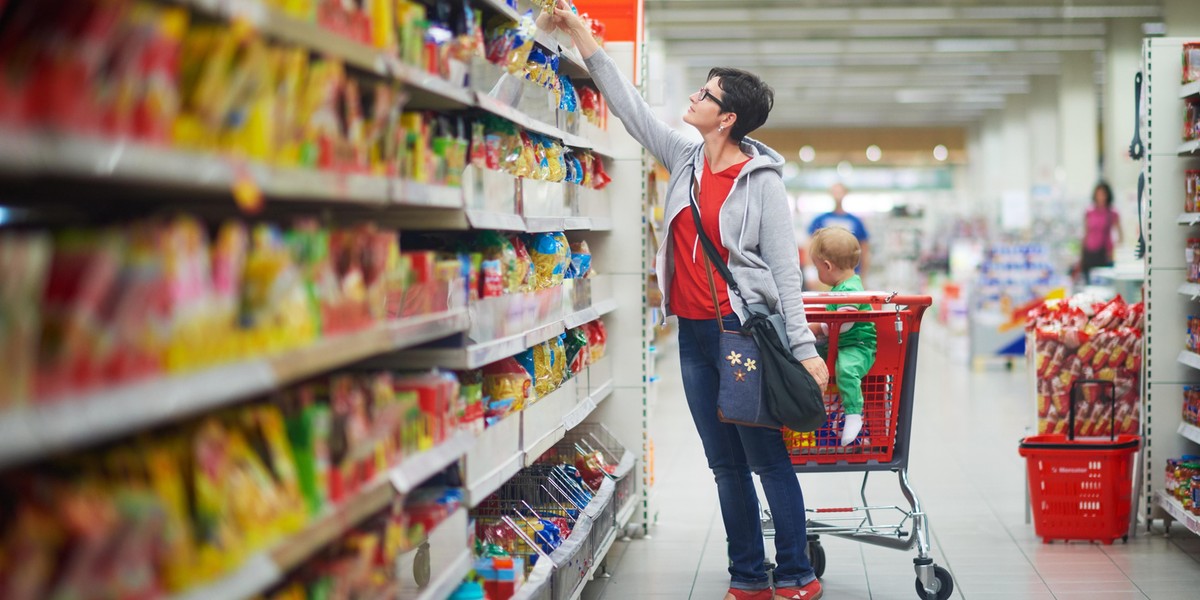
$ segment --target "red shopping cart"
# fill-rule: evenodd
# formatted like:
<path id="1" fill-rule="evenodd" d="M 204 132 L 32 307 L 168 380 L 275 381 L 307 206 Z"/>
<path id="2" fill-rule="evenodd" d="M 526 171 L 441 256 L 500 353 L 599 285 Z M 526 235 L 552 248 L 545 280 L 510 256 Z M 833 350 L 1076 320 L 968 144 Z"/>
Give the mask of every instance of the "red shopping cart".
<path id="1" fill-rule="evenodd" d="M 809 322 L 829 324 L 830 336 L 827 360 L 832 379 L 826 395 L 827 423 L 819 430 L 808 433 L 784 432 L 796 473 L 862 472 L 861 506 L 808 508 L 808 553 L 818 577 L 823 575 L 826 562 L 820 535 L 831 535 L 904 551 L 917 548 L 915 589 L 919 598 L 946 600 L 953 592 L 953 577 L 948 570 L 935 564 L 930 554 L 927 518 L 907 475 L 919 336 L 922 316 L 931 303 L 931 297 L 879 292 L 804 294 Z M 841 325 L 860 322 L 873 323 L 877 331 L 876 359 L 862 385 L 864 401 L 862 434 L 854 445 L 840 446 L 842 415 L 834 377 L 838 334 Z M 883 471 L 895 472 L 908 506 L 869 504 L 866 491 L 869 474 Z M 871 311 L 837 312 L 823 310 L 829 304 L 871 304 Z M 775 534 L 769 510 L 764 512 L 763 529 L 768 538 Z"/>

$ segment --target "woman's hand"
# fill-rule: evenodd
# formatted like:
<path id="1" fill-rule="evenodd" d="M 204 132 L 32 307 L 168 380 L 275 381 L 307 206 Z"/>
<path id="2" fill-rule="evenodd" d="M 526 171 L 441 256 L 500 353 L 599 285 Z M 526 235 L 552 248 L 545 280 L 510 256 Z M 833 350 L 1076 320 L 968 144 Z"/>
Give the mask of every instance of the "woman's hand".
<path id="1" fill-rule="evenodd" d="M 570 4 L 565 0 L 556 0 L 555 10 L 551 13 L 543 12 L 537 17 L 537 25 L 539 29 L 548 32 L 559 30 L 567 32 L 585 60 L 589 58 L 600 49 L 592 35 L 591 30 L 579 15 L 575 13 Z"/>
<path id="2" fill-rule="evenodd" d="M 569 3 L 565 0 L 557 0 L 555 8 L 552 14 L 543 11 L 538 17 L 537 22 L 539 29 L 549 32 L 559 29 L 572 33 L 583 31 L 587 29 L 581 18 L 574 11 Z"/>
<path id="3" fill-rule="evenodd" d="M 801 363 L 816 381 L 823 394 L 826 390 L 829 379 L 829 373 L 825 360 L 818 356 L 801 361 Z"/>

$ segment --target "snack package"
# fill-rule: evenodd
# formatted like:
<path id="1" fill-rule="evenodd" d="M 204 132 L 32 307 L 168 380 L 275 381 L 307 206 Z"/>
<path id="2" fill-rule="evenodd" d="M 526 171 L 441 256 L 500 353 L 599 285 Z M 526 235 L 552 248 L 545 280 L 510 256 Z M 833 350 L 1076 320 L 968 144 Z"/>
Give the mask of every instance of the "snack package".
<path id="1" fill-rule="evenodd" d="M 600 360 L 605 356 L 606 352 L 607 333 L 606 328 L 602 320 L 597 320 L 584 325 L 587 328 L 592 362 L 594 363 Z"/>
<path id="2" fill-rule="evenodd" d="M 587 278 L 591 271 L 591 264 L 592 256 L 590 250 L 586 241 L 580 241 L 570 246 L 571 250 L 571 262 L 567 271 L 566 278 L 571 279 L 580 279 Z"/>
<path id="3" fill-rule="evenodd" d="M 569 249 L 564 234 L 539 233 L 534 235 L 530 238 L 529 251 L 534 264 L 533 289 L 538 290 L 546 289 L 562 284 L 565 276 L 566 266 L 568 261 Z"/>
<path id="4" fill-rule="evenodd" d="M 483 367 L 483 397 L 485 412 L 485 419 L 488 426 L 494 425 L 509 414 L 522 410 L 531 397 L 533 385 L 533 381 L 528 372 L 516 359 L 511 357 Z"/>
<path id="5" fill-rule="evenodd" d="M 503 285 L 503 293 L 513 293 L 520 291 L 523 277 L 516 250 L 510 239 L 495 231 L 485 231 L 480 233 L 476 240 L 476 246 L 482 254 L 482 261 L 484 288 L 482 295 L 486 297 L 496 296 L 495 281 L 497 262 Z"/>
<path id="6" fill-rule="evenodd" d="M 34 379 L 37 365 L 41 312 L 40 302 L 43 294 L 52 252 L 51 239 L 45 234 L 0 233 L 0 276 L 0 409 L 30 401 L 34 392 Z"/>
<path id="7" fill-rule="evenodd" d="M 535 346 L 532 350 L 532 360 L 535 376 L 535 390 L 538 398 L 544 398 L 556 390 L 562 385 L 565 375 L 565 349 L 562 344 L 561 336 Z"/>
<path id="8" fill-rule="evenodd" d="M 460 421 L 461 426 L 464 430 L 476 433 L 483 432 L 485 425 L 485 414 L 483 384 L 483 370 L 475 369 L 458 373 L 462 398 L 465 409 Z"/>
<path id="9" fill-rule="evenodd" d="M 513 268 L 516 270 L 512 276 L 515 285 L 514 292 L 527 292 L 532 290 L 532 279 L 534 271 L 534 264 L 524 239 L 519 234 L 513 234 L 508 238 L 514 249 L 516 258 Z"/>
<path id="10" fill-rule="evenodd" d="M 569 370 L 572 374 L 582 373 L 591 363 L 591 353 L 587 330 L 583 327 L 577 327 L 565 332 L 565 346 L 567 363 Z"/>

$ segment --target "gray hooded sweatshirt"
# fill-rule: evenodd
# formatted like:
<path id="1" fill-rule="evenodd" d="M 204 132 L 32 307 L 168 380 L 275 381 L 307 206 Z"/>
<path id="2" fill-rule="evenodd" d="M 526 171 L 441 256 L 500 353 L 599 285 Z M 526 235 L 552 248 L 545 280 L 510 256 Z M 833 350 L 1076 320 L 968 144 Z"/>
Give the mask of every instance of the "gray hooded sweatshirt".
<path id="1" fill-rule="evenodd" d="M 741 150 L 751 158 L 741 171 L 719 213 L 720 243 L 729 251 L 728 266 L 748 304 L 766 304 L 772 311 L 782 313 L 792 353 L 799 361 L 816 357 L 815 337 L 807 327 L 802 296 L 802 278 L 790 207 L 781 175 L 784 158 L 768 146 L 747 137 L 742 141 Z M 602 49 L 585 61 L 612 114 L 618 117 L 632 137 L 649 150 L 671 175 L 666 190 L 665 223 L 668 229 L 673 220 L 689 208 L 692 183 L 698 184 L 704 161 L 703 143 L 693 143 L 655 117 L 637 90 L 620 72 L 611 58 Z M 663 311 L 670 315 L 670 282 L 674 269 L 670 235 L 666 235 L 655 256 L 659 287 L 663 293 Z M 741 301 L 730 291 L 731 306 L 744 323 L 747 315 Z M 704 249 L 697 238 L 688 253 L 697 261 L 704 261 Z"/>

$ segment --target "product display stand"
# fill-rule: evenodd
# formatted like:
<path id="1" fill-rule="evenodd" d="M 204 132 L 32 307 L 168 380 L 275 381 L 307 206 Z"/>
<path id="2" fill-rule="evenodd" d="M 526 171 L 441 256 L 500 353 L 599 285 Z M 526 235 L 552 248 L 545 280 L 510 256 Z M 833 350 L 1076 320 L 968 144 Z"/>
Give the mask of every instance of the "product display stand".
<path id="1" fill-rule="evenodd" d="M 266 593 L 365 520 L 401 500 L 448 467 L 460 463 L 465 491 L 463 505 L 431 529 L 424 540 L 399 556 L 396 580 L 382 597 L 440 600 L 454 591 L 475 562 L 469 511 L 585 424 L 606 426 L 629 452 L 619 458 L 618 473 L 634 485 L 599 523 L 595 540 L 581 527 L 571 541 L 589 549 L 584 576 L 568 597 L 577 598 L 627 524 L 646 526 L 649 513 L 644 466 L 647 459 L 647 341 L 643 306 L 646 293 L 642 151 L 613 116 L 604 131 L 579 116 L 544 107 L 532 112 L 403 64 L 395 56 L 287 15 L 264 0 L 180 0 L 164 4 L 187 7 L 195 17 L 226 24 L 245 23 L 269 41 L 342 61 L 353 78 L 398 83 L 409 96 L 405 109 L 494 115 L 578 150 L 592 150 L 614 180 L 605 190 L 526 179 L 468 166 L 461 186 L 436 185 L 384 176 L 282 168 L 218 155 L 63 133 L 0 132 L 0 191 L 37 191 L 43 186 L 69 186 L 77 199 L 96 189 L 118 199 L 124 193 L 164 209 L 223 211 L 237 217 L 229 192 L 244 184 L 261 194 L 269 210 L 302 211 L 349 219 L 362 218 L 401 232 L 491 230 L 532 233 L 565 231 L 591 245 L 596 276 L 554 289 L 471 302 L 468 306 L 380 323 L 358 331 L 322 337 L 309 346 L 184 373 L 140 379 L 44 404 L 32 403 L 0 411 L 0 468 L 9 468 L 135 436 L 150 429 L 204 416 L 328 373 L 354 367 L 401 371 L 473 369 L 507 358 L 592 321 L 603 320 L 609 332 L 607 354 L 557 389 L 481 432 L 458 431 L 430 449 L 410 455 L 275 544 L 251 554 L 237 568 L 175 596 L 179 598 L 247 598 Z M 561 73 L 586 82 L 588 73 L 577 52 L 544 33 L 536 39 L 544 49 L 561 54 Z M 470 0 L 486 19 L 496 13 L 516 20 L 520 14 L 501 0 Z M 609 43 L 608 52 L 632 75 L 634 43 Z M 524 305 L 541 307 L 517 313 L 511 308 Z"/>
<path id="2" fill-rule="evenodd" d="M 1200 520 L 1186 514 L 1181 505 L 1163 492 L 1165 460 L 1196 452 L 1200 447 L 1182 422 L 1183 387 L 1200 383 L 1200 356 L 1186 350 L 1187 317 L 1200 311 L 1196 300 L 1199 289 L 1187 282 L 1186 239 L 1196 235 L 1197 215 L 1183 212 L 1185 169 L 1197 167 L 1196 159 L 1181 148 L 1185 96 L 1196 93 L 1197 85 L 1182 86 L 1180 69 L 1182 45 L 1190 40 L 1178 38 L 1147 39 L 1143 49 L 1143 92 L 1142 136 L 1146 146 L 1144 215 L 1145 221 L 1146 258 L 1145 297 L 1146 306 L 1144 396 L 1144 479 L 1140 496 L 1146 503 L 1148 520 L 1163 518 L 1177 521 L 1200 535 Z"/>

